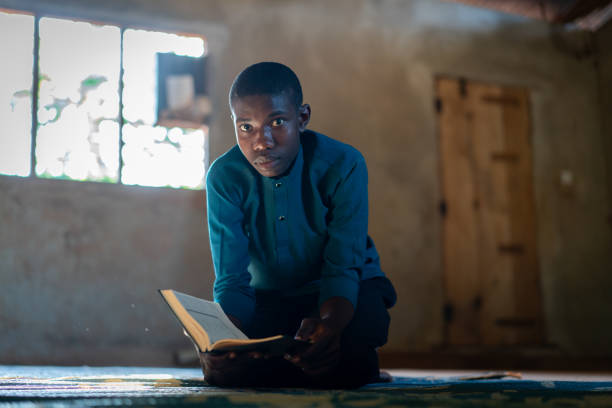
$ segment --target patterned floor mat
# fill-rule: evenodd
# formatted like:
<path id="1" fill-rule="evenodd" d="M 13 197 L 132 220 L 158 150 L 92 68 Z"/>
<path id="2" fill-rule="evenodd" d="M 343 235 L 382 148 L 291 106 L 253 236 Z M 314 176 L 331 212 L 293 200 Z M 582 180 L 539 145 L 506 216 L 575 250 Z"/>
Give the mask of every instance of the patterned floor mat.
<path id="1" fill-rule="evenodd" d="M 120 367 L 36 367 L 0 366 L 0 407 L 68 407 L 85 406 L 89 407 L 130 406 L 135 407 L 156 406 L 250 407 L 254 408 L 299 407 L 463 407 L 473 406 L 546 407 L 612 407 L 612 382 L 534 381 L 511 379 L 477 380 L 465 380 L 457 378 L 409 377 L 395 378 L 393 382 L 368 385 L 357 390 L 333 390 L 329 391 L 298 389 L 225 389 L 209 386 L 201 377 L 200 370 L 194 369 Z"/>

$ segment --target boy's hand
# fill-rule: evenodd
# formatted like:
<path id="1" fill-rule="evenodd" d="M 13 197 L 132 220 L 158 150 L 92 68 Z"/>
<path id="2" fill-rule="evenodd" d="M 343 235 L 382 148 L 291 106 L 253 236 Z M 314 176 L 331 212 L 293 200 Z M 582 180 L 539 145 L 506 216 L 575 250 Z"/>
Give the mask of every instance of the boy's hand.
<path id="1" fill-rule="evenodd" d="M 332 297 L 323 303 L 320 308 L 320 318 L 309 318 L 303 319 L 301 325 L 296 334 L 295 338 L 313 343 L 309 348 L 302 352 L 292 356 L 285 356 L 289 361 L 301 368 L 308 376 L 315 376 L 331 372 L 337 365 L 340 359 L 340 343 L 343 331 L 352 318 L 354 311 L 352 304 L 344 297 Z"/>
<path id="2" fill-rule="evenodd" d="M 260 352 L 245 352 L 239 353 L 231 351 L 222 353 L 213 353 L 209 352 L 203 353 L 199 353 L 201 364 L 205 379 L 209 384 L 224 386 L 222 385 L 234 384 L 243 376 L 248 373 L 250 368 L 257 364 L 263 359 L 267 359 L 268 356 Z"/>
<path id="3" fill-rule="evenodd" d="M 289 361 L 301 368 L 308 376 L 316 376 L 330 371 L 337 366 L 340 356 L 340 342 L 342 331 L 320 318 L 307 318 L 302 320 L 301 326 L 296 334 L 295 338 L 301 340 L 309 341 L 313 344 L 302 352 L 293 356 L 285 356 Z"/>

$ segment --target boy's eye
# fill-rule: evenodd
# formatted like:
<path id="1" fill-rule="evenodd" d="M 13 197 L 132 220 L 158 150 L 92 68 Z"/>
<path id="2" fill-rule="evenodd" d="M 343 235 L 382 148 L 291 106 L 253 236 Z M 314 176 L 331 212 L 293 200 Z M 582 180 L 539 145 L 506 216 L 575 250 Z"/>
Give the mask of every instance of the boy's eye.
<path id="1" fill-rule="evenodd" d="M 285 122 L 285 120 L 281 118 L 277 118 L 272 121 L 272 126 L 280 126 L 284 124 Z"/>
<path id="2" fill-rule="evenodd" d="M 240 126 L 239 124 L 239 129 L 244 132 L 247 132 L 251 130 L 252 128 L 253 127 L 249 124 L 241 124 Z"/>

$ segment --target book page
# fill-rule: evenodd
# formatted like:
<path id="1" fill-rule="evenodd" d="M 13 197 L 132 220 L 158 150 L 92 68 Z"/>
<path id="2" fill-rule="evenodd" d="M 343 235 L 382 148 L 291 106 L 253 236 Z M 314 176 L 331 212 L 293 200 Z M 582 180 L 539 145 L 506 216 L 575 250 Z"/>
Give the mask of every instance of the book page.
<path id="1" fill-rule="evenodd" d="M 191 316 L 201 325 L 208 334 L 211 344 L 213 344 L 219 340 L 228 339 L 235 339 L 246 340 L 249 338 L 243 333 L 231 322 L 218 303 L 213 302 L 197 298 L 177 291 L 173 291 L 177 299 Z"/>

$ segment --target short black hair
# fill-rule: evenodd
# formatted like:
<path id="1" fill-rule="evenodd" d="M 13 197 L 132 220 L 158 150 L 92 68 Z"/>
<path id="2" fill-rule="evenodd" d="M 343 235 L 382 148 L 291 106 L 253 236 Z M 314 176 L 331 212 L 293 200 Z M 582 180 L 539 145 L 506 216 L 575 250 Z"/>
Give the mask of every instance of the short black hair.
<path id="1" fill-rule="evenodd" d="M 247 96 L 258 95 L 276 95 L 288 91 L 297 110 L 302 104 L 303 97 L 301 85 L 297 76 L 289 67 L 282 64 L 274 62 L 261 62 L 252 65 L 244 69 L 233 81 L 229 94 L 229 102 L 231 106 L 233 100 Z"/>

